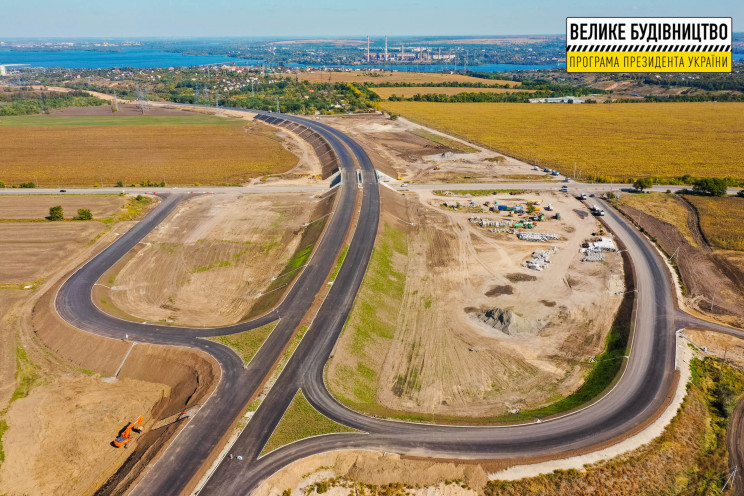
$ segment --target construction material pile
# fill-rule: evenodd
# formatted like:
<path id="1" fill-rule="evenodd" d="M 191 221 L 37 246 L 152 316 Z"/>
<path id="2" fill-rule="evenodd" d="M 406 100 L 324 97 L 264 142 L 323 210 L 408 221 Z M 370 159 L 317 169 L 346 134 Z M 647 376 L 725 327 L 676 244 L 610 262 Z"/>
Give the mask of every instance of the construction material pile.
<path id="1" fill-rule="evenodd" d="M 470 217 L 469 221 L 482 227 L 510 227 L 514 224 L 512 220 L 495 220 L 477 217 Z"/>
<path id="2" fill-rule="evenodd" d="M 538 250 L 532 253 L 531 258 L 526 261 L 525 264 L 526 267 L 532 270 L 541 271 L 551 263 L 550 257 L 555 253 L 556 249 L 554 246 L 553 248 L 546 250 Z"/>
<path id="3" fill-rule="evenodd" d="M 558 240 L 559 238 L 558 234 L 548 233 L 522 232 L 518 232 L 517 235 L 520 240 L 539 242 L 545 242 L 551 240 Z"/>

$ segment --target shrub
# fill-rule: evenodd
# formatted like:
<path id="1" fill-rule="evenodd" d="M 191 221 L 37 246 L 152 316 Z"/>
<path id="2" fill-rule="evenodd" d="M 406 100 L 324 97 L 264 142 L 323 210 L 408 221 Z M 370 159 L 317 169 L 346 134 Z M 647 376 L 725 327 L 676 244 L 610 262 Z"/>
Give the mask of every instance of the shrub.
<path id="1" fill-rule="evenodd" d="M 53 206 L 55 207 L 50 207 L 49 211 L 49 215 L 48 219 L 51 221 L 56 221 L 63 220 L 64 217 L 63 210 L 62 206 Z"/>
<path id="2" fill-rule="evenodd" d="M 640 179 L 636 179 L 633 183 L 633 187 L 638 191 L 642 193 L 644 189 L 648 189 L 653 186 L 653 182 L 651 178 L 638 178 Z"/>
<path id="3" fill-rule="evenodd" d="M 91 211 L 88 209 L 82 208 L 84 209 L 78 209 L 76 218 L 75 216 L 73 220 L 92 220 L 93 217 Z"/>
<path id="4" fill-rule="evenodd" d="M 697 179 L 693 185 L 693 192 L 700 194 L 706 194 L 712 196 L 723 197 L 726 193 L 728 184 L 726 179 L 706 177 L 706 178 Z"/>
<path id="5" fill-rule="evenodd" d="M 20 188 L 35 188 L 36 186 L 37 185 L 33 182 L 29 181 L 30 182 L 26 182 L 19 184 Z"/>
<path id="6" fill-rule="evenodd" d="M 0 188 L 4 188 L 6 187 L 5 182 L 1 181 L 0 182 Z"/>

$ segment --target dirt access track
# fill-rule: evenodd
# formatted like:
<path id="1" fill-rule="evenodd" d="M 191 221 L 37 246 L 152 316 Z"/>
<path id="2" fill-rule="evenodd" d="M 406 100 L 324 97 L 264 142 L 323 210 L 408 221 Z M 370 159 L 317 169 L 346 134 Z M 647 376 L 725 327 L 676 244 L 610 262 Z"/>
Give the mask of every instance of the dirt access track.
<path id="1" fill-rule="evenodd" d="M 94 299 L 101 309 L 121 317 L 140 321 L 172 323 L 191 326 L 215 326 L 228 325 L 243 320 L 259 297 L 282 271 L 297 249 L 306 223 L 310 220 L 318 200 L 307 194 L 230 194 L 195 196 L 182 204 L 136 248 L 103 276 L 95 290 Z"/>
<path id="2" fill-rule="evenodd" d="M 673 195 L 655 194 L 657 198 L 662 198 L 667 208 L 661 209 L 646 205 L 643 198 L 632 194 L 627 194 L 615 203 L 626 216 L 641 227 L 652 238 L 668 257 L 674 256 L 681 280 L 684 285 L 684 302 L 687 308 L 700 315 L 740 328 L 744 327 L 744 254 L 739 251 L 712 249 L 701 234 L 697 214 L 693 208 L 684 200 Z M 679 213 L 675 216 L 671 216 L 674 211 Z"/>
<path id="3" fill-rule="evenodd" d="M 484 197 L 438 196 L 428 193 L 399 195 L 381 187 L 383 214 L 375 255 L 349 323 L 337 345 L 327 371 L 327 382 L 332 392 L 349 406 L 378 415 L 462 422 L 469 418 L 487 421 L 516 409 L 539 408 L 575 391 L 584 381 L 590 358 L 601 352 L 624 288 L 621 255 L 608 252 L 605 263 L 581 262 L 580 244 L 591 237 L 599 225 L 580 202 L 567 195 L 549 192 Z M 473 215 L 496 220 L 508 218 L 502 213 L 480 213 L 483 201 L 495 199 L 507 206 L 540 201 L 543 208 L 552 202 L 554 210 L 563 214 L 561 220 L 542 221 L 534 231 L 559 234 L 559 240 L 543 243 L 516 240 L 513 234 L 493 233 L 468 221 Z M 550 265 L 540 273 L 523 266 L 534 251 L 554 248 Z M 511 325 L 499 330 L 478 320 L 489 309 L 507 313 Z M 472 199 L 478 206 L 456 210 L 442 208 L 442 202 L 469 203 Z M 379 272 L 398 278 L 398 283 L 384 288 L 385 277 L 377 278 Z M 378 262 L 384 257 L 390 264 L 388 268 Z"/>
<path id="4" fill-rule="evenodd" d="M 354 139 L 365 149 L 377 170 L 402 181 L 439 182 L 509 181 L 550 180 L 542 171 L 533 171 L 533 167 L 517 160 L 413 123 L 403 118 L 392 120 L 381 114 L 352 116 L 323 117 L 322 121 L 337 128 Z"/>

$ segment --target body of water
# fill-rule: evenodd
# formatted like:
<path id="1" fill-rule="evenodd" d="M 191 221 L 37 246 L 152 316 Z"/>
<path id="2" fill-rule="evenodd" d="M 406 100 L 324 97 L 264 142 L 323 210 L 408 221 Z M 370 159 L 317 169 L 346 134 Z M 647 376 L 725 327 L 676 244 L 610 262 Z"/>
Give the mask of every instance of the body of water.
<path id="1" fill-rule="evenodd" d="M 52 67 L 100 69 L 124 67 L 151 68 L 177 66 L 193 66 L 210 64 L 227 63 L 239 65 L 260 65 L 264 61 L 256 60 L 243 60 L 224 56 L 198 55 L 194 56 L 143 48 L 136 47 L 121 47 L 114 51 L 65 50 L 53 51 L 17 51 L 0 49 L 0 65 L 22 64 L 29 67 Z M 420 72 L 433 72 L 457 70 L 463 70 L 462 65 L 455 66 L 451 64 L 434 64 L 430 65 L 418 64 L 403 65 L 397 64 L 364 64 L 362 65 L 327 65 L 326 67 L 353 69 L 378 69 Z M 519 70 L 547 69 L 565 67 L 565 64 L 557 65 L 488 64 L 477 66 L 467 66 L 471 70 L 485 72 L 497 72 Z M 324 66 L 316 64 L 299 64 L 289 63 L 288 67 L 316 68 Z"/>
<path id="2" fill-rule="evenodd" d="M 32 67 L 48 67 L 85 68 L 89 69 L 125 67 L 152 68 L 176 66 L 192 66 L 219 63 L 233 63 L 236 59 L 223 56 L 190 56 L 150 49 L 135 47 L 122 47 L 114 52 L 91 51 L 81 50 L 40 51 L 22 51 L 0 50 L 0 65 L 11 64 L 23 64 Z"/>
<path id="3" fill-rule="evenodd" d="M 200 55 L 186 55 L 138 47 L 121 47 L 114 51 L 63 50 L 55 51 L 17 51 L 0 49 L 0 65 L 22 64 L 31 67 L 52 67 L 102 69 L 120 67 L 152 68 L 176 66 L 192 66 L 225 63 L 240 65 L 260 65 L 264 61 L 256 60 L 243 60 L 224 56 Z M 287 67 L 316 68 L 323 67 L 349 69 L 377 69 L 419 72 L 433 72 L 463 70 L 463 65 L 443 64 L 411 64 L 407 65 L 393 64 L 326 65 L 288 63 Z M 479 72 L 502 72 L 522 70 L 553 69 L 566 67 L 564 63 L 531 65 L 521 64 L 487 64 L 475 66 L 467 66 L 468 70 Z M 737 61 L 744 60 L 744 53 L 733 53 L 732 58 Z"/>

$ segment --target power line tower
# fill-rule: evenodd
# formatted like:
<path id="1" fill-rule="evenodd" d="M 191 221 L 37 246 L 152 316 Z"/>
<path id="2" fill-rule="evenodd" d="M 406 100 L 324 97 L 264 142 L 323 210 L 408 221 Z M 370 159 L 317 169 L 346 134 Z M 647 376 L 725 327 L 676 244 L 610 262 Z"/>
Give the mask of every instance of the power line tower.
<path id="1" fill-rule="evenodd" d="M 139 85 L 136 86 L 137 96 L 137 100 L 136 104 L 142 115 L 148 110 L 149 110 L 150 106 L 148 95 L 146 89 L 142 89 Z"/>

